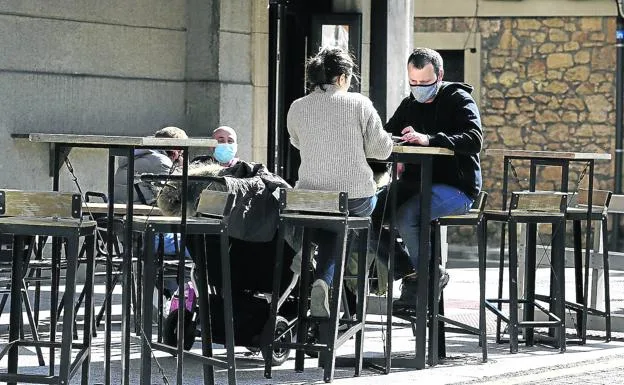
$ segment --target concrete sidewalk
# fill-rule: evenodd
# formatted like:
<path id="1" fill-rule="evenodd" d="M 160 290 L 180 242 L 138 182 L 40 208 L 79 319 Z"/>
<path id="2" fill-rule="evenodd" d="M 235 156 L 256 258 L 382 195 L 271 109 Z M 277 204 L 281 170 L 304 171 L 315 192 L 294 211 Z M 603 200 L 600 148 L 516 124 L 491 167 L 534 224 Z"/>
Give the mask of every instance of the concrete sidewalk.
<path id="1" fill-rule="evenodd" d="M 511 355 L 507 344 L 496 344 L 494 338 L 495 318 L 488 312 L 488 337 L 489 359 L 487 363 L 482 363 L 476 336 L 448 333 L 447 338 L 447 357 L 437 366 L 418 371 L 398 368 L 394 369 L 387 375 L 371 370 L 364 370 L 361 377 L 353 378 L 353 368 L 337 368 L 334 379 L 335 384 L 476 384 L 624 384 L 624 333 L 614 333 L 614 340 L 608 343 L 603 342 L 604 331 L 589 331 L 590 338 L 585 346 L 569 345 L 565 354 L 546 346 L 527 347 L 521 344 L 519 353 Z M 274 369 L 272 379 L 264 379 L 263 374 L 263 361 L 260 355 L 254 355 L 242 346 L 237 351 L 237 376 L 239 384 L 305 384 L 322 383 L 322 370 L 316 367 L 316 359 L 307 358 L 304 373 L 294 372 L 294 355 L 283 365 Z M 450 269 L 451 280 L 445 291 L 446 303 L 446 313 L 476 325 L 478 301 L 478 287 L 476 281 L 476 269 Z M 176 359 L 164 353 L 156 352 L 158 365 L 153 361 L 152 384 L 164 384 L 163 374 L 169 384 L 175 383 L 175 372 Z M 392 357 L 403 357 L 413 355 L 414 339 L 410 328 L 393 328 Z M 381 326 L 370 326 L 366 328 L 365 357 L 379 357 L 383 355 L 383 330 Z M 94 344 L 90 384 L 102 383 L 103 357 L 103 328 L 99 328 Z M 612 311 L 615 315 L 624 313 L 624 273 L 612 272 Z M 113 335 L 112 384 L 120 384 L 120 326 L 115 322 Z M 202 366 L 194 359 L 185 359 L 184 384 L 202 384 Z M 138 384 L 140 357 L 138 351 L 138 338 L 132 338 L 131 373 L 131 384 Z M 33 350 L 24 350 L 26 357 L 20 359 L 20 371 L 40 372 Z M 487 296 L 492 297 L 496 291 L 496 270 L 488 269 Z M 8 315 L 6 310 L 0 319 L 0 334 L 6 342 Z M 352 355 L 354 348 L 352 339 L 338 350 L 338 355 Z M 549 270 L 543 269 L 538 274 L 537 287 L 544 289 Z M 218 369 L 217 374 L 217 384 L 226 384 L 225 371 Z M 377 313 L 374 307 L 382 307 L 383 301 L 371 301 L 370 312 Z M 379 314 L 369 314 L 368 319 L 376 321 L 383 320 L 384 316 Z M 224 354 L 223 348 L 215 344 L 216 354 Z M 116 320 L 121 312 L 120 306 L 114 306 Z M 193 350 L 200 352 L 202 347 L 197 341 Z M 0 368 L 6 369 L 6 358 L 0 362 Z M 119 303 L 119 291 L 114 295 L 114 303 Z M 103 286 L 97 285 L 97 292 L 103 292 Z M 99 294 L 95 304 L 102 303 Z M 78 378 L 71 383 L 80 383 Z M 567 329 L 572 335 L 573 329 Z"/>

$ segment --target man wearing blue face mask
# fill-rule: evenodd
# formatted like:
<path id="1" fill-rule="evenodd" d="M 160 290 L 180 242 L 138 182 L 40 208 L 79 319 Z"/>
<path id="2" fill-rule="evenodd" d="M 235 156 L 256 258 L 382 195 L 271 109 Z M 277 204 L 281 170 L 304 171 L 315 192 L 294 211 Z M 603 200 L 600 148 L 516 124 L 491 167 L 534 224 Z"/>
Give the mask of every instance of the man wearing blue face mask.
<path id="1" fill-rule="evenodd" d="M 201 155 L 192 159 L 191 164 L 192 166 L 196 166 L 208 163 L 216 163 L 224 167 L 231 167 L 235 165 L 239 162 L 239 158 L 236 156 L 238 147 L 237 146 L 237 135 L 234 129 L 228 126 L 220 126 L 214 130 L 212 136 L 217 142 L 217 144 L 211 155 Z"/>
<path id="2" fill-rule="evenodd" d="M 231 127 L 225 126 L 221 126 L 213 131 L 213 137 L 218 143 L 214 150 L 213 157 L 219 164 L 225 167 L 230 167 L 237 163 L 239 159 L 236 158 L 237 148 L 237 134 Z"/>
<path id="3" fill-rule="evenodd" d="M 482 182 L 479 153 L 483 143 L 483 135 L 479 113 L 476 103 L 470 95 L 474 87 L 464 83 L 446 82 L 442 80 L 444 75 L 443 62 L 439 53 L 429 48 L 416 48 L 408 59 L 407 70 L 411 92 L 401 103 L 384 128 L 405 142 L 413 145 L 442 147 L 455 151 L 455 156 L 438 156 L 433 159 L 432 193 L 431 200 L 431 219 L 449 215 L 463 214 L 467 212 L 480 191 Z M 409 255 L 409 262 L 414 269 L 418 265 L 419 251 L 420 200 L 418 195 L 420 186 L 420 165 L 399 165 L 400 177 L 396 186 L 398 194 L 397 211 L 397 228 Z M 397 310 L 414 308 L 418 297 L 416 275 L 408 270 L 402 273 L 409 273 L 403 280 L 400 298 L 394 302 L 393 307 Z M 448 283 L 449 277 L 445 270 L 441 269 L 440 285 L 442 289 Z"/>

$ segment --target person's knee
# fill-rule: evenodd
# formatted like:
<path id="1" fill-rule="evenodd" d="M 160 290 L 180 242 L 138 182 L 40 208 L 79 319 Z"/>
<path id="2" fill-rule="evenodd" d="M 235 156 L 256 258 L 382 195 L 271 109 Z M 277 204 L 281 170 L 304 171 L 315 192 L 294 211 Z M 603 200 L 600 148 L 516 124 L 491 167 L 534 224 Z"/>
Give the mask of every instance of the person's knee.
<path id="1" fill-rule="evenodd" d="M 420 221 L 419 215 L 417 215 L 414 211 L 409 209 L 405 207 L 401 207 L 397 212 L 396 226 L 400 234 L 406 234 L 406 232 L 413 231 L 419 227 Z"/>
<path id="2" fill-rule="evenodd" d="M 399 231 L 400 232 L 404 230 L 409 224 L 409 221 L 405 210 L 400 210 L 399 208 L 396 213 L 396 226 Z"/>

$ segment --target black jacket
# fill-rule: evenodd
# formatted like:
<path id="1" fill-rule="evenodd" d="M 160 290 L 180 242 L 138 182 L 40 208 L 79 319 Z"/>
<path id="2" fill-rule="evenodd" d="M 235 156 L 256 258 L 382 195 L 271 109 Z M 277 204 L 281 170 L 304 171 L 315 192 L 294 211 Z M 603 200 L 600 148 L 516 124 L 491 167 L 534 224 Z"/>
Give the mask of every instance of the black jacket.
<path id="1" fill-rule="evenodd" d="M 205 189 L 220 191 L 226 191 L 235 194 L 235 199 L 229 220 L 229 233 L 230 237 L 246 241 L 257 242 L 268 242 L 272 240 L 276 232 L 279 219 L 279 213 L 278 200 L 273 194 L 279 187 L 288 188 L 292 187 L 280 177 L 272 173 L 262 164 L 239 161 L 234 166 L 225 168 L 210 161 L 203 162 L 199 159 L 193 161 L 189 168 L 189 175 L 211 177 L 206 181 L 192 181 L 188 183 L 187 205 L 189 216 L 194 216 L 201 192 Z M 181 212 L 181 202 L 179 182 L 169 182 L 163 189 L 158 198 L 158 206 L 165 215 L 179 216 Z"/>
<path id="2" fill-rule="evenodd" d="M 239 161 L 233 166 L 225 169 L 218 175 L 224 177 L 228 191 L 236 195 L 235 202 L 230 215 L 229 232 L 231 237 L 243 240 L 258 242 L 267 242 L 272 240 L 277 230 L 279 219 L 279 210 L 278 199 L 272 194 L 279 188 L 288 188 L 292 187 L 280 177 L 272 173 L 262 164 Z"/>
<path id="3" fill-rule="evenodd" d="M 401 135 L 401 131 L 408 126 L 412 126 L 417 132 L 428 134 L 430 146 L 448 148 L 455 152 L 455 156 L 435 156 L 433 160 L 433 183 L 452 185 L 470 197 L 475 199 L 481 189 L 482 181 L 479 153 L 483 143 L 483 135 L 479 111 L 474 100 L 470 95 L 474 87 L 463 83 L 442 82 L 441 88 L 432 103 L 418 103 L 411 94 L 403 100 L 384 128 L 394 135 Z M 406 169 L 401 178 L 404 182 L 416 184 L 420 182 L 420 169 L 418 165 L 406 165 Z"/>

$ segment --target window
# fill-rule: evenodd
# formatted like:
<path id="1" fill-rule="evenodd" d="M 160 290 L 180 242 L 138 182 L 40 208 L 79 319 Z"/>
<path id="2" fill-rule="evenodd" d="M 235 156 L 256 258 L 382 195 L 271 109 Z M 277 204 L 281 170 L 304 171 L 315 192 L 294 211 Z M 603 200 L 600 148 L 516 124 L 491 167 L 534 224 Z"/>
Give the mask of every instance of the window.
<path id="1" fill-rule="evenodd" d="M 464 51 L 460 50 L 439 50 L 438 52 L 440 53 L 443 59 L 444 71 L 444 80 L 448 81 L 459 82 L 464 82 Z"/>

